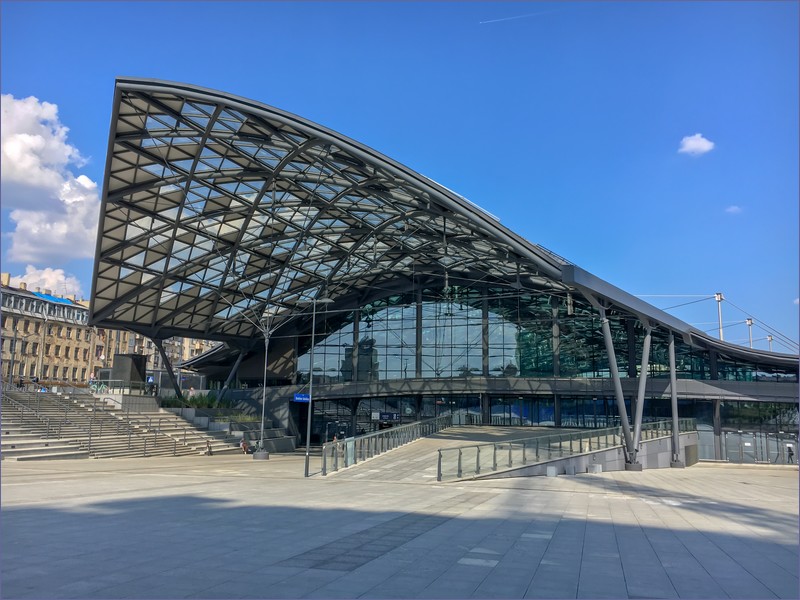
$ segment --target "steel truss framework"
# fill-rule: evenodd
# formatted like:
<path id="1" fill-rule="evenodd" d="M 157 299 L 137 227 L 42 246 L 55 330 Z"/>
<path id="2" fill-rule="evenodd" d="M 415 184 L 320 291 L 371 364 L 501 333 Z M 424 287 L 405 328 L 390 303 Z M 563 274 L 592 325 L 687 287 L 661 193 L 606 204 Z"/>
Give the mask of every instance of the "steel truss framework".
<path id="1" fill-rule="evenodd" d="M 171 82 L 122 78 L 116 84 L 98 235 L 90 320 L 94 325 L 129 329 L 157 340 L 180 336 L 219 340 L 242 349 L 255 348 L 268 333 L 309 331 L 312 302 L 324 296 L 335 301 L 328 308 L 339 314 L 418 285 L 447 289 L 452 283 L 487 289 L 501 287 L 547 294 L 554 298 L 583 297 L 605 319 L 606 312 L 637 318 L 648 333 L 654 327 L 691 345 L 757 361 L 792 364 L 795 358 L 749 350 L 720 342 L 584 271 L 555 254 L 516 235 L 488 213 L 456 193 L 361 144 L 304 119 L 260 103 L 211 90 Z M 602 331 L 613 354 L 607 327 Z"/>

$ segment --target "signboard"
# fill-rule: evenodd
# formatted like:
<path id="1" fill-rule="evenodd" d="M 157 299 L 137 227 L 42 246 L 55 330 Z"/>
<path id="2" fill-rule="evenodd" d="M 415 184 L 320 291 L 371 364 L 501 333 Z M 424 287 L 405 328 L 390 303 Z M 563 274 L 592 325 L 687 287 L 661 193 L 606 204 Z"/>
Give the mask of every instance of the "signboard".
<path id="1" fill-rule="evenodd" d="M 380 412 L 380 420 L 385 421 L 400 421 L 400 413 L 386 412 Z"/>
<path id="2" fill-rule="evenodd" d="M 297 402 L 303 402 L 305 403 L 310 402 L 310 395 L 308 394 L 297 393 L 295 394 L 294 395 L 294 401 Z"/>

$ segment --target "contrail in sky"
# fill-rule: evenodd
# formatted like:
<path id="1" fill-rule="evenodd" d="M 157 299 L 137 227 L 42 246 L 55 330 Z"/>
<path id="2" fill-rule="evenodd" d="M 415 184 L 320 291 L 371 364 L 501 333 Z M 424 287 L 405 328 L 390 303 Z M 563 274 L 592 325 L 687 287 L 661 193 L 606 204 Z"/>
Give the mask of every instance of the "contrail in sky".
<path id="1" fill-rule="evenodd" d="M 520 19 L 552 13 L 558 11 L 544 11 L 522 15 L 492 20 L 484 21 L 479 22 L 479 24 L 486 24 L 499 22 Z"/>

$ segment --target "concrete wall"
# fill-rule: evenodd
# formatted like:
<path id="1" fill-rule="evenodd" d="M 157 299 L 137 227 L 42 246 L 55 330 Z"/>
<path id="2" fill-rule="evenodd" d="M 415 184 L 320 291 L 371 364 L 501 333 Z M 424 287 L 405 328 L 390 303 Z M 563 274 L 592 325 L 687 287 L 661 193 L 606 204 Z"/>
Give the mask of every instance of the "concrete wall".
<path id="1" fill-rule="evenodd" d="M 601 471 L 618 471 L 625 470 L 624 452 L 621 446 L 609 449 L 575 455 L 504 471 L 478 475 L 474 479 L 496 479 L 547 475 L 547 467 L 555 467 L 557 475 L 590 472 L 592 465 L 600 465 Z M 639 459 L 644 469 L 669 468 L 672 458 L 671 437 L 642 441 Z M 691 466 L 697 462 L 697 433 L 680 434 L 680 454 L 685 466 Z"/>

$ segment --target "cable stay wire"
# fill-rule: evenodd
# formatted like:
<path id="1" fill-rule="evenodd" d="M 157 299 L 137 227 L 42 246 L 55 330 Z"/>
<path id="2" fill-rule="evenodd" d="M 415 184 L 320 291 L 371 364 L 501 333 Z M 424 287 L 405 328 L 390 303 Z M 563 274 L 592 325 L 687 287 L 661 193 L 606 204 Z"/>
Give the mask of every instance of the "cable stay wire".
<path id="1" fill-rule="evenodd" d="M 764 329 L 770 332 L 775 336 L 779 337 L 787 342 L 795 351 L 800 349 L 800 344 L 764 322 L 752 316 L 752 313 L 746 311 L 726 298 L 724 301 L 743 313 L 747 315 L 760 325 Z"/>

